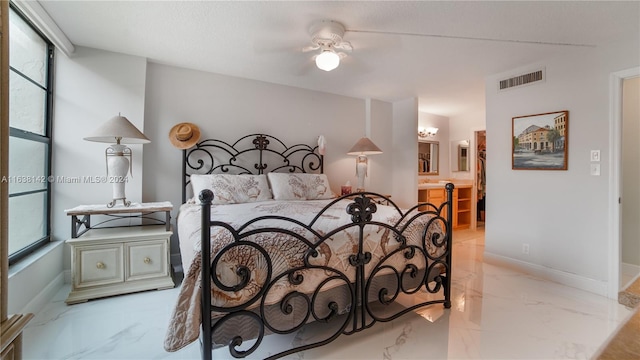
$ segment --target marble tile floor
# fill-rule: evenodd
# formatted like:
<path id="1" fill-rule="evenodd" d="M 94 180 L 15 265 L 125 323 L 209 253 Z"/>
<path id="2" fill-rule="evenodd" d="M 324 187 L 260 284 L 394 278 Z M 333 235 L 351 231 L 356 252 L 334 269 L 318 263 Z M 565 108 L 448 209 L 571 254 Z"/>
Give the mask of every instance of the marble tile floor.
<path id="1" fill-rule="evenodd" d="M 440 305 L 424 308 L 388 323 L 378 323 L 372 328 L 352 336 L 343 336 L 326 346 L 290 355 L 285 359 L 590 359 L 631 314 L 630 310 L 613 300 L 483 262 L 484 232 L 467 230 L 454 233 L 454 285 L 452 291 L 453 307 L 447 311 Z M 198 341 L 175 353 L 164 352 L 163 344 L 166 329 L 179 289 L 144 292 L 90 301 L 86 303 L 69 306 L 64 303 L 70 287 L 66 285 L 27 326 L 24 333 L 24 359 L 198 359 L 200 355 Z M 262 358 L 282 349 L 289 343 L 298 343 L 317 335 L 312 327 L 289 337 L 267 336 L 255 358 Z M 225 347 L 214 351 L 214 359 L 232 358 Z"/>

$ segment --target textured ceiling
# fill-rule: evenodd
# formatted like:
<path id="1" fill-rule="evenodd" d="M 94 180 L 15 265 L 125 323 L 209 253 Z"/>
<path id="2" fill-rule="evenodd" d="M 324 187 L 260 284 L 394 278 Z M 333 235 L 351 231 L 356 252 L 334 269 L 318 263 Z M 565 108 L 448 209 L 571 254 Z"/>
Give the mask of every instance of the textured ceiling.
<path id="1" fill-rule="evenodd" d="M 612 42 L 634 40 L 640 43 L 640 2 L 479 2 L 372 2 L 368 1 L 342 2 L 332 1 L 314 2 L 128 1 L 41 1 L 42 5 L 73 44 L 145 57 L 154 62 L 361 98 L 370 98 L 391 101 L 418 96 L 421 111 L 452 117 L 484 113 L 484 77 L 536 62 L 558 53 L 587 53 Z M 303 53 L 301 49 L 310 44 L 309 27 L 321 18 L 342 22 L 347 29 L 344 39 L 352 43 L 354 50 L 335 71 L 327 72 L 316 69 L 312 62 L 313 53 Z M 416 33 L 430 36 L 400 35 L 404 33 Z M 395 32 L 391 35 L 378 32 Z"/>

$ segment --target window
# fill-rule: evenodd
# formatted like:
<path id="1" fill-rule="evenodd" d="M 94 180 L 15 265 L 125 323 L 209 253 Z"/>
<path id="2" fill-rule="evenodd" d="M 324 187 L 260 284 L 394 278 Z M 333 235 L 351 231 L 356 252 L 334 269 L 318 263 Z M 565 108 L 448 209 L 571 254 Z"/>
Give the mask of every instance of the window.
<path id="1" fill-rule="evenodd" d="M 37 248 L 47 243 L 50 238 L 50 195 L 51 185 L 48 179 L 51 174 L 51 135 L 53 46 L 17 9 L 12 6 L 9 15 L 9 55 L 10 59 L 9 92 L 9 177 L 1 181 L 9 181 L 9 237 L 8 242 L 9 264 L 14 263 Z"/>

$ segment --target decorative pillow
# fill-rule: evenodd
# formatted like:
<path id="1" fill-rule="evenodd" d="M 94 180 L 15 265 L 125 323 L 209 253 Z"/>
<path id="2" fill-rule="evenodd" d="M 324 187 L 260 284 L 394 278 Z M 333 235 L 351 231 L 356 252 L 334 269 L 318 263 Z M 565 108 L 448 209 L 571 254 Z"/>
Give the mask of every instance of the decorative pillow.
<path id="1" fill-rule="evenodd" d="M 275 200 L 302 200 L 329 199 L 334 197 L 329 184 L 326 174 L 286 173 L 268 173 L 268 177 L 272 192 Z"/>
<path id="2" fill-rule="evenodd" d="M 229 204 L 253 202 L 263 201 L 272 199 L 266 175 L 241 175 L 219 174 L 206 174 L 208 175 L 193 174 L 191 177 L 191 184 L 196 198 L 203 189 L 210 189 L 214 194 L 213 204 Z"/>

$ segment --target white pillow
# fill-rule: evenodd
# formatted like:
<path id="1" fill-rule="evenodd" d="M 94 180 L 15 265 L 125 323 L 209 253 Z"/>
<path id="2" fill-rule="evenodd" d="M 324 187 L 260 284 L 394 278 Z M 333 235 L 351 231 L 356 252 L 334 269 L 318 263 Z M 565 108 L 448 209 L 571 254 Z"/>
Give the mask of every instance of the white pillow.
<path id="1" fill-rule="evenodd" d="M 289 173 L 269 173 L 267 174 L 273 195 L 274 200 L 304 200 L 329 199 L 334 197 L 329 184 L 327 176 L 323 174 Z"/>
<path id="2" fill-rule="evenodd" d="M 204 175 L 198 174 L 191 175 L 191 183 L 195 197 L 199 196 L 200 192 L 205 189 L 211 190 L 215 196 L 211 204 L 229 204 L 253 202 L 263 201 L 272 199 L 266 175 L 241 175 L 219 174 L 208 174 Z"/>

